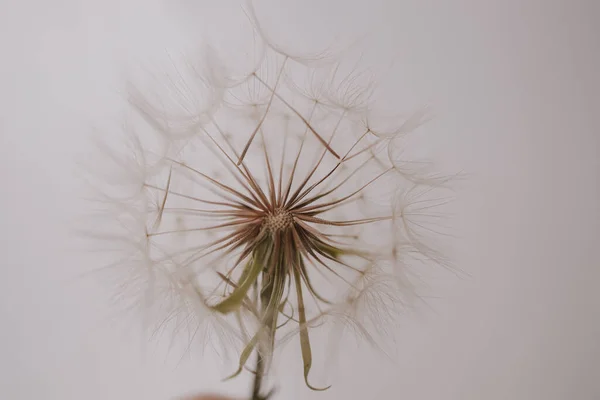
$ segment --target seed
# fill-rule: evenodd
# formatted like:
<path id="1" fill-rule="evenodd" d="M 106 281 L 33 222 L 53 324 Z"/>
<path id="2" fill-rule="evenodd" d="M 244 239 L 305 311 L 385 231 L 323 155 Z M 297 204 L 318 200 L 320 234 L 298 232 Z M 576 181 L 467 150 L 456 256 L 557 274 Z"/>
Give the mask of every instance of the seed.
<path id="1" fill-rule="evenodd" d="M 292 213 L 282 208 L 278 208 L 272 213 L 267 214 L 263 221 L 264 227 L 270 231 L 268 232 L 274 233 L 282 231 L 290 227 L 293 223 L 293 218 Z"/>

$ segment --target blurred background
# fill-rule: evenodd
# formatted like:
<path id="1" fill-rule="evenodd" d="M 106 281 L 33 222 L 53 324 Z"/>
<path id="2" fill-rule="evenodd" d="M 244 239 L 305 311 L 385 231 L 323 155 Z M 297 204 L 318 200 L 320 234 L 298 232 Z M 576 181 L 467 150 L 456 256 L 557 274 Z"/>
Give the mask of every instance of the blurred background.
<path id="1" fill-rule="evenodd" d="M 382 71 L 380 98 L 411 111 L 429 103 L 437 116 L 427 127 L 423 151 L 448 172 L 463 170 L 470 176 L 456 194 L 452 257 L 465 274 L 457 276 L 442 271 L 427 277 L 428 290 L 435 295 L 422 310 L 406 317 L 397 336 L 397 360 L 391 364 L 365 346 L 350 347 L 327 374 L 333 386 L 328 392 L 314 393 L 305 388 L 299 357 L 284 357 L 277 370 L 278 399 L 306 399 L 521 400 L 600 399 L 600 266 L 597 249 L 600 244 L 600 27 L 600 2 L 581 0 L 432 1 L 426 0 L 255 0 L 256 13 L 277 39 L 302 46 L 359 37 L 368 64 Z M 0 269 L 0 399 L 124 399 L 164 400 L 196 392 L 210 391 L 242 397 L 248 393 L 249 376 L 224 383 L 220 380 L 230 371 L 215 354 L 188 354 L 170 350 L 169 337 L 148 344 L 138 321 L 126 319 L 111 304 L 112 289 L 81 275 L 94 258 L 78 249 L 70 227 L 85 207 L 74 161 L 88 150 L 93 126 L 120 118 L 125 66 L 201 42 L 234 50 L 248 28 L 241 1 L 225 0 L 80 0 L 30 1 L 0 0 L 0 183 L 0 249 L 3 259 Z"/>

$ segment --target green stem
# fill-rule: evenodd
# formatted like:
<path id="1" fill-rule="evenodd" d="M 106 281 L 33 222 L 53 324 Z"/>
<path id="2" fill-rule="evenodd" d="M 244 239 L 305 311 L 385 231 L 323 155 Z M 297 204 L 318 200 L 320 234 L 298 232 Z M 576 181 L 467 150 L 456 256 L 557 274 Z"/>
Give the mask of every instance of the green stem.
<path id="1" fill-rule="evenodd" d="M 251 400 L 266 400 L 260 394 L 263 376 L 264 374 L 264 361 L 260 350 L 257 350 L 257 356 L 255 376 L 253 384 L 253 388 Z"/>
<path id="2" fill-rule="evenodd" d="M 260 282 L 259 292 L 260 302 L 260 319 L 264 325 L 261 328 L 266 335 L 266 341 L 259 339 L 255 349 L 257 354 L 255 375 L 252 392 L 252 400 L 267 400 L 273 392 L 272 390 L 265 396 L 261 395 L 262 384 L 264 379 L 266 366 L 273 350 L 278 311 L 283 293 L 282 287 L 281 260 L 281 256 L 278 251 L 279 246 L 274 245 L 270 240 L 266 246 L 273 246 L 266 253 L 266 257 L 257 255 L 257 259 L 264 260 L 260 263 L 263 267 Z"/>

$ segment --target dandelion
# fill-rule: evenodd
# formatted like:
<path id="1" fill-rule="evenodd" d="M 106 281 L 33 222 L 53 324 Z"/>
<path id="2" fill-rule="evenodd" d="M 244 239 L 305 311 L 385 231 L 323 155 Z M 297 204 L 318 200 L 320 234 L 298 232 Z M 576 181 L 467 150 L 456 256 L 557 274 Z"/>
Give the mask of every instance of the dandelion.
<path id="1" fill-rule="evenodd" d="M 111 158 L 120 171 L 120 181 L 110 181 L 110 194 L 103 194 L 111 221 L 118 221 L 119 233 L 98 234 L 94 237 L 116 244 L 122 256 L 111 266 L 131 271 L 131 278 L 123 283 L 123 290 L 135 289 L 146 306 L 152 304 L 165 314 L 156 331 L 171 323 L 192 328 L 190 342 L 210 317 L 234 341 L 242 342 L 238 368 L 229 378 L 239 375 L 255 354 L 253 398 L 261 398 L 261 381 L 267 372 L 278 344 L 298 337 L 306 385 L 313 390 L 325 390 L 310 383 L 312 362 L 311 331 L 329 320 L 339 321 L 376 346 L 376 334 L 386 334 L 396 310 L 415 296 L 407 272 L 409 261 L 433 260 L 448 266 L 448 261 L 429 244 L 430 234 L 436 234 L 439 216 L 433 210 L 446 200 L 429 196 L 446 183 L 448 178 L 428 173 L 421 165 L 399 158 L 403 138 L 426 120 L 425 112 L 398 119 L 392 127 L 374 127 L 373 76 L 355 67 L 343 73 L 343 62 L 327 63 L 326 55 L 300 58 L 271 43 L 257 23 L 256 32 L 262 50 L 254 68 L 239 78 L 227 73 L 214 50 L 206 50 L 204 63 L 175 65 L 173 72 L 158 77 L 152 90 L 131 84 L 129 100 L 138 122 L 129 126 L 132 147 Z"/>

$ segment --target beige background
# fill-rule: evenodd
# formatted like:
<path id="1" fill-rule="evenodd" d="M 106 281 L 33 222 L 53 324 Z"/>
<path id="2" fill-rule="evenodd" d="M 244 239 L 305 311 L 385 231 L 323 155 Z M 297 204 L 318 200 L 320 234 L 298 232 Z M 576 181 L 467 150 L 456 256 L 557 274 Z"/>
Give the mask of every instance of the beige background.
<path id="1" fill-rule="evenodd" d="M 298 358 L 283 361 L 276 381 L 281 385 L 278 398 L 456 400 L 600 399 L 600 270 L 597 248 L 600 243 L 600 77 L 600 3 L 592 0 L 427 1 L 405 0 L 275 0 L 257 2 L 257 10 L 282 37 L 307 44 L 338 35 L 342 38 L 370 27 L 365 42 L 372 64 L 390 68 L 383 82 L 389 95 L 408 108 L 430 103 L 438 116 L 427 129 L 431 139 L 424 151 L 437 157 L 446 168 L 463 168 L 472 178 L 458 194 L 455 260 L 471 276 L 458 278 L 442 274 L 430 278 L 430 289 L 439 298 L 430 300 L 430 307 L 403 321 L 396 365 L 385 364 L 365 348 L 349 351 L 331 374 L 333 387 L 328 393 L 311 393 L 304 388 Z M 219 46 L 227 46 L 244 19 L 237 1 L 79 0 L 33 1 L 1 0 L 0 5 L 0 181 L 2 185 L 0 220 L 0 324 L 0 399 L 130 399 L 161 400 L 201 390 L 245 395 L 248 380 L 220 383 L 225 370 L 210 357 L 193 356 L 183 359 L 167 355 L 168 339 L 147 346 L 134 321 L 123 321 L 108 304 L 109 290 L 92 280 L 74 278 L 90 262 L 89 255 L 77 253 L 68 229 L 75 212 L 83 209 L 74 175 L 73 159 L 87 147 L 90 128 L 96 121 L 117 116 L 117 83 L 122 63 L 171 46 L 183 37 L 208 38 Z"/>

